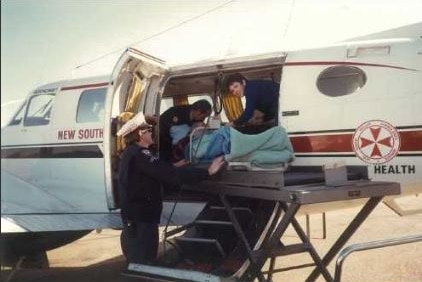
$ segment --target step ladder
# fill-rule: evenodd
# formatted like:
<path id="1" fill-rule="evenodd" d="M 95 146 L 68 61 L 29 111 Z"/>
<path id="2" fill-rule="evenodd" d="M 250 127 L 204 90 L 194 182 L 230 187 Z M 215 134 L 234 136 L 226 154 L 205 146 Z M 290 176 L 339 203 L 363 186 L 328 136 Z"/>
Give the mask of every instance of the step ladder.
<path id="1" fill-rule="evenodd" d="M 187 227 L 184 234 L 181 236 L 173 238 L 174 244 L 185 261 L 190 261 L 193 266 L 192 269 L 196 269 L 197 264 L 203 265 L 205 263 L 213 265 L 212 269 L 216 269 L 234 250 L 238 244 L 237 236 L 232 223 L 229 218 L 223 206 L 218 206 L 214 204 L 206 207 L 196 220 Z M 235 207 L 234 212 L 239 221 L 243 230 L 247 229 L 253 219 L 253 213 L 248 207 Z"/>

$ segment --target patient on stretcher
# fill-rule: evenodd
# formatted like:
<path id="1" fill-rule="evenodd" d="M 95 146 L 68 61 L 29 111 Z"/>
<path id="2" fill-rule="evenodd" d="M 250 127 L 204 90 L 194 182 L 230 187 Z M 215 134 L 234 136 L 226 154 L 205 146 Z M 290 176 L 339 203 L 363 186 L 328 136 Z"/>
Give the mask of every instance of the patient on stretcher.
<path id="1" fill-rule="evenodd" d="M 254 166 L 264 168 L 272 168 L 281 167 L 290 162 L 294 159 L 294 154 L 293 149 L 285 129 L 279 126 L 270 128 L 261 133 L 252 135 L 248 134 L 244 134 L 232 127 L 228 126 L 224 126 L 216 130 L 209 130 L 199 133 L 198 131 L 191 139 L 191 144 L 187 145 L 184 150 L 185 158 L 189 159 L 193 162 L 207 162 L 213 159 L 214 157 L 224 155 L 227 162 L 242 162 L 249 163 Z"/>

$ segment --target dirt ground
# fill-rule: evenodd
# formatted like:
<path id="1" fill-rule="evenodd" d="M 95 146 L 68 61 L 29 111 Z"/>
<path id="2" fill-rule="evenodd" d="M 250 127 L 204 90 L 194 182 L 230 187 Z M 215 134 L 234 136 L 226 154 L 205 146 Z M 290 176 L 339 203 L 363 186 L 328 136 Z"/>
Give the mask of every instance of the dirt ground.
<path id="1" fill-rule="evenodd" d="M 114 281 L 127 282 L 141 280 L 122 276 L 121 273 L 125 267 L 124 259 L 121 254 L 119 238 L 120 231 L 114 230 L 103 230 L 99 233 L 93 232 L 79 240 L 47 253 L 50 263 L 50 269 L 19 269 L 15 272 L 11 269 L 1 269 L 1 281 L 16 282 L 39 282 L 43 281 L 56 282 L 78 281 L 82 282 L 95 281 L 109 282 Z M 422 242 L 359 252 L 351 254 L 344 263 L 342 281 L 385 282 L 422 282 Z M 346 245 L 356 243 L 394 238 L 411 235 L 422 235 L 422 214 L 400 217 L 383 204 L 380 204 L 358 230 Z M 311 216 L 311 239 L 319 254 L 323 256 L 358 211 L 358 208 L 345 209 L 326 213 L 327 227 L 327 239 L 322 239 L 322 226 L 321 215 L 316 214 Z M 306 268 L 274 274 L 273 281 L 304 281 L 312 268 Z M 278 258 L 276 267 L 284 267 L 311 262 L 309 255 L 301 254 Z M 422 208 L 422 197 L 407 197 L 400 199 L 400 203 L 409 207 Z M 289 229 L 283 238 L 284 245 L 298 241 L 293 229 Z M 329 265 L 329 269 L 334 275 L 335 260 Z M 299 222 L 305 227 L 305 217 L 298 217 Z M 325 281 L 321 277 L 316 281 Z"/>

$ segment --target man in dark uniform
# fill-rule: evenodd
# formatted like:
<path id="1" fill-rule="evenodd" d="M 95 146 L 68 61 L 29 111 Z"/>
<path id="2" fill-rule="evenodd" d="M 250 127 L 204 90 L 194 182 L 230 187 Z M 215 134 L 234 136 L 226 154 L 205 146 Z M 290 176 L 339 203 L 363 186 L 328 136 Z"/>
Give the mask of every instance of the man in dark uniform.
<path id="1" fill-rule="evenodd" d="M 160 115 L 159 122 L 160 137 L 159 140 L 160 144 L 159 148 L 160 152 L 160 158 L 167 161 L 170 160 L 172 152 L 172 141 L 170 133 L 170 129 L 172 126 L 186 124 L 190 126 L 195 122 L 202 122 L 206 117 L 210 115 L 211 111 L 211 104 L 207 100 L 203 99 L 197 101 L 191 105 L 175 106 L 170 108 Z"/>
<path id="2" fill-rule="evenodd" d="M 156 259 L 159 241 L 158 230 L 162 209 L 162 193 L 161 188 L 162 184 L 180 185 L 184 183 L 194 183 L 205 179 L 218 171 L 224 162 L 222 158 L 215 159 L 207 170 L 203 169 L 184 167 L 178 168 L 169 163 L 162 161 L 156 157 L 149 147 L 154 143 L 152 136 L 152 127 L 146 122 L 143 113 L 138 113 L 118 131 L 117 136 L 123 136 L 127 145 L 121 156 L 119 171 L 119 190 L 123 230 L 121 236 L 121 246 L 128 263 L 150 264 Z"/>
<path id="3" fill-rule="evenodd" d="M 229 92 L 237 97 L 241 97 L 245 96 L 246 100 L 246 104 L 245 109 L 241 116 L 232 123 L 237 127 L 240 127 L 256 119 L 255 115 L 257 114 L 262 115 L 263 123 L 271 124 L 273 126 L 278 124 L 278 107 L 280 84 L 267 80 L 247 80 L 243 75 L 236 73 L 226 77 L 226 87 Z"/>

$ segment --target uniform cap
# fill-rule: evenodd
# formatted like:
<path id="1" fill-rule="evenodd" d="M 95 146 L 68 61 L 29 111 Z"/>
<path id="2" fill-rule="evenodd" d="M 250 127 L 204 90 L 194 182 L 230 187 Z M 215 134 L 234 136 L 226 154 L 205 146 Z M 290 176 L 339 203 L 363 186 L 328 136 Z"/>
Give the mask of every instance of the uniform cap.
<path id="1" fill-rule="evenodd" d="M 123 137 L 132 132 L 139 127 L 143 126 L 144 125 L 146 127 L 151 126 L 146 122 L 144 114 L 141 112 L 139 112 L 124 124 L 117 133 L 117 136 L 123 136 Z"/>

